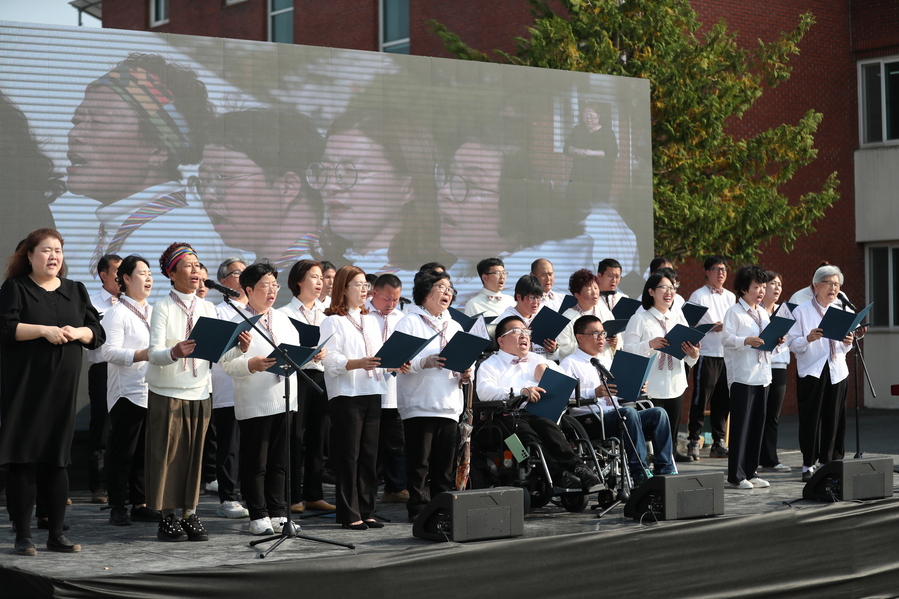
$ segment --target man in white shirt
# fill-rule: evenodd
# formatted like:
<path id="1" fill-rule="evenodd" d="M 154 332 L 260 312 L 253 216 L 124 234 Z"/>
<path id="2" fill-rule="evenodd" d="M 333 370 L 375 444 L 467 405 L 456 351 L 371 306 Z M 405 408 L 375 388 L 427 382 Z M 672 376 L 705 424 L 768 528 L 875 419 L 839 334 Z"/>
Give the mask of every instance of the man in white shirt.
<path id="1" fill-rule="evenodd" d="M 90 417 L 88 443 L 88 472 L 92 503 L 107 504 L 106 480 L 104 469 L 104 455 L 106 450 L 108 435 L 107 380 L 107 363 L 103 357 L 101 348 L 85 352 L 90 365 L 88 373 L 88 389 L 90 404 Z M 105 312 L 118 302 L 117 296 L 120 290 L 116 279 L 118 268 L 122 261 L 121 257 L 115 254 L 105 254 L 98 260 L 98 272 L 102 285 L 100 289 L 91 295 L 90 300 L 102 319 Z"/>
<path id="2" fill-rule="evenodd" d="M 381 414 L 379 436 L 378 462 L 383 472 L 384 482 L 384 491 L 381 498 L 381 503 L 406 503 L 409 498 L 406 483 L 403 424 L 397 409 L 397 377 L 389 376 L 387 392 L 381 396 Z M 393 333 L 398 322 L 405 316 L 397 307 L 402 293 L 402 282 L 395 274 L 381 274 L 375 282 L 366 306 L 377 321 L 382 338 L 382 344 Z"/>
<path id="3" fill-rule="evenodd" d="M 537 402 L 545 390 L 538 386 L 546 368 L 559 369 L 555 364 L 530 351 L 530 333 L 523 321 L 514 316 L 502 319 L 497 325 L 495 333 L 500 350 L 481 364 L 476 377 L 476 387 L 479 401 L 496 401 L 508 398 L 510 393 L 527 397 L 530 402 Z M 523 445 L 538 443 L 543 447 L 546 460 L 555 485 L 566 488 L 588 488 L 601 482 L 595 473 L 579 463 L 578 459 L 557 423 L 524 410 L 517 414 L 500 416 L 501 421 L 507 425 L 509 434 L 516 434 Z"/>
<path id="4" fill-rule="evenodd" d="M 716 324 L 702 340 L 699 360 L 693 371 L 694 381 L 694 391 L 689 413 L 688 436 L 688 455 L 699 460 L 698 441 L 703 429 L 705 406 L 709 404 L 713 443 L 710 452 L 710 458 L 727 458 L 728 449 L 725 443 L 727 420 L 729 412 L 729 395 L 722 343 L 722 323 L 726 312 L 737 300 L 733 292 L 724 289 L 728 269 L 725 257 L 715 255 L 705 259 L 706 284 L 693 292 L 688 301 L 709 308 L 698 324 Z"/>
<path id="5" fill-rule="evenodd" d="M 598 263 L 597 272 L 597 279 L 602 300 L 610 311 L 614 309 L 618 300 L 622 297 L 628 297 L 625 293 L 620 290 L 618 286 L 622 277 L 622 269 L 621 265 L 617 260 L 610 258 L 606 258 Z"/>
<path id="6" fill-rule="evenodd" d="M 515 305 L 506 309 L 495 319 L 499 321 L 510 316 L 514 316 L 520 319 L 529 327 L 538 312 L 542 309 L 543 287 L 538 279 L 531 275 L 525 275 L 519 279 L 515 287 Z M 557 342 L 553 338 L 543 340 L 534 340 L 533 351 L 538 354 L 554 359 L 553 355 L 557 348 Z"/>
<path id="7" fill-rule="evenodd" d="M 586 399 L 597 399 L 597 404 L 583 408 L 574 408 L 569 412 L 583 423 L 591 438 L 602 438 L 605 429 L 605 436 L 619 436 L 619 415 L 612 403 L 618 404 L 618 398 L 608 396 L 608 392 L 614 393 L 616 389 L 614 383 L 608 382 L 608 391 L 603 384 L 597 365 L 601 363 L 606 368 L 611 367 L 611 361 L 602 355 L 606 340 L 605 333 L 601 320 L 595 316 L 585 314 L 574 322 L 574 332 L 579 348 L 560 363 L 560 369 L 566 374 L 580 381 L 581 396 Z M 631 407 L 618 407 L 633 445 L 622 437 L 630 471 L 637 485 L 647 477 L 642 461 L 647 454 L 646 438 L 653 442 L 654 454 L 654 474 L 660 475 L 677 473 L 672 457 L 672 442 L 670 425 L 666 411 L 661 406 L 639 411 Z M 597 421 L 597 417 L 602 419 L 601 423 Z"/>
<path id="8" fill-rule="evenodd" d="M 531 269 L 530 274 L 539 280 L 543 289 L 543 305 L 558 312 L 565 294 L 553 290 L 554 282 L 554 269 L 552 264 L 549 260 L 541 258 L 534 261 L 531 265 Z"/>
<path id="9" fill-rule="evenodd" d="M 503 261 L 498 258 L 487 258 L 478 263 L 477 271 L 483 285 L 482 290 L 466 303 L 464 313 L 469 316 L 473 316 L 483 313 L 485 317 L 495 317 L 516 303 L 511 296 L 502 294 L 507 276 Z"/>

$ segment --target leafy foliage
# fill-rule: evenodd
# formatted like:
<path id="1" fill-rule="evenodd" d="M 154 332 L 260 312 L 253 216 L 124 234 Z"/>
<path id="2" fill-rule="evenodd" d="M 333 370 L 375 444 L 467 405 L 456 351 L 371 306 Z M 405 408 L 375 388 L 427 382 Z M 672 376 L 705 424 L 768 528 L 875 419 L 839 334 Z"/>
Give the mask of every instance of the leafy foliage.
<path id="1" fill-rule="evenodd" d="M 738 264 L 753 261 L 764 244 L 776 238 L 788 253 L 799 236 L 814 232 L 813 225 L 838 198 L 836 172 L 821 182 L 821 187 L 792 201 L 780 191 L 798 170 L 815 160 L 814 135 L 824 116 L 810 109 L 797 123 L 782 125 L 739 140 L 728 132 L 730 119 L 741 119 L 765 91 L 790 78 L 789 58 L 800 51 L 798 44 L 815 21 L 810 13 L 799 15 L 797 25 L 768 44 L 760 40 L 754 48 L 740 48 L 723 21 L 703 30 L 687 0 L 560 0 L 567 14 L 556 14 L 544 0 L 529 0 L 535 20 L 529 31 L 529 39 L 516 38 L 516 52 L 488 54 L 470 47 L 439 23 L 429 24 L 451 53 L 462 59 L 644 78 L 651 80 L 651 104 L 656 253 L 680 260 L 722 253 Z"/>

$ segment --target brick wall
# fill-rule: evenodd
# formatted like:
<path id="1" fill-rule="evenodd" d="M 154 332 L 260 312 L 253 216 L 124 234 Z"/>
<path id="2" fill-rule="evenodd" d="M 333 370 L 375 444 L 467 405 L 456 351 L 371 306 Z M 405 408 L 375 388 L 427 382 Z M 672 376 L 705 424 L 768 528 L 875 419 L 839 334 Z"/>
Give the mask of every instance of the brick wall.
<path id="1" fill-rule="evenodd" d="M 103 0 L 103 26 L 109 28 L 139 30 L 149 30 L 159 32 L 262 41 L 267 40 L 267 0 L 248 0 L 227 6 L 224 0 L 170 0 L 169 23 L 150 29 L 149 25 L 150 19 L 149 0 Z"/>

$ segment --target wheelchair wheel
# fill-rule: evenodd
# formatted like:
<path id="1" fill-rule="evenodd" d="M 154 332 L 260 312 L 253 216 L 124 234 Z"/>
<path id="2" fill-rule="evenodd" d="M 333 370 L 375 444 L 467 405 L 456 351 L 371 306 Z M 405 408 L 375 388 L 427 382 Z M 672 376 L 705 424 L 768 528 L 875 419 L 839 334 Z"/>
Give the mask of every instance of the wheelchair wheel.
<path id="1" fill-rule="evenodd" d="M 491 487 L 493 484 L 490 474 L 483 468 L 472 465 L 469 472 L 469 489 L 482 489 Z"/>
<path id="2" fill-rule="evenodd" d="M 560 503 L 565 510 L 572 513 L 582 513 L 586 508 L 589 501 L 589 497 L 587 494 L 575 493 L 566 493 L 561 495 L 560 496 Z"/>
<path id="3" fill-rule="evenodd" d="M 534 490 L 529 494 L 530 498 L 530 506 L 535 509 L 544 507 L 549 503 L 552 498 L 552 490 L 541 477 L 535 477 L 532 484 Z"/>
<path id="4" fill-rule="evenodd" d="M 616 500 L 615 492 L 614 492 L 613 488 L 601 490 L 597 493 L 597 501 L 601 509 L 605 509 L 614 504 Z"/>

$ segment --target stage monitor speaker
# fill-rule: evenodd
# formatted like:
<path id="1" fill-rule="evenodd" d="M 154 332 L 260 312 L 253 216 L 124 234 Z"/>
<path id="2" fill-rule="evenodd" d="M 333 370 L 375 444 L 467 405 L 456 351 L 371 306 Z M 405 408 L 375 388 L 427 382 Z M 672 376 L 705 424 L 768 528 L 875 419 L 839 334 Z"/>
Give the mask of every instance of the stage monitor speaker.
<path id="1" fill-rule="evenodd" d="M 803 488 L 803 499 L 818 501 L 864 500 L 891 497 L 893 493 L 893 458 L 882 458 L 841 460 L 831 461 L 821 466 Z"/>
<path id="2" fill-rule="evenodd" d="M 427 540 L 459 542 L 516 537 L 524 535 L 524 502 L 523 489 L 511 487 L 445 492 L 432 499 L 424 508 L 413 525 L 413 536 Z"/>
<path id="3" fill-rule="evenodd" d="M 624 508 L 625 517 L 639 519 L 652 512 L 657 520 L 673 520 L 705 517 L 724 514 L 724 476 L 721 472 L 696 475 L 686 474 L 654 476 L 632 491 L 631 496 Z"/>

